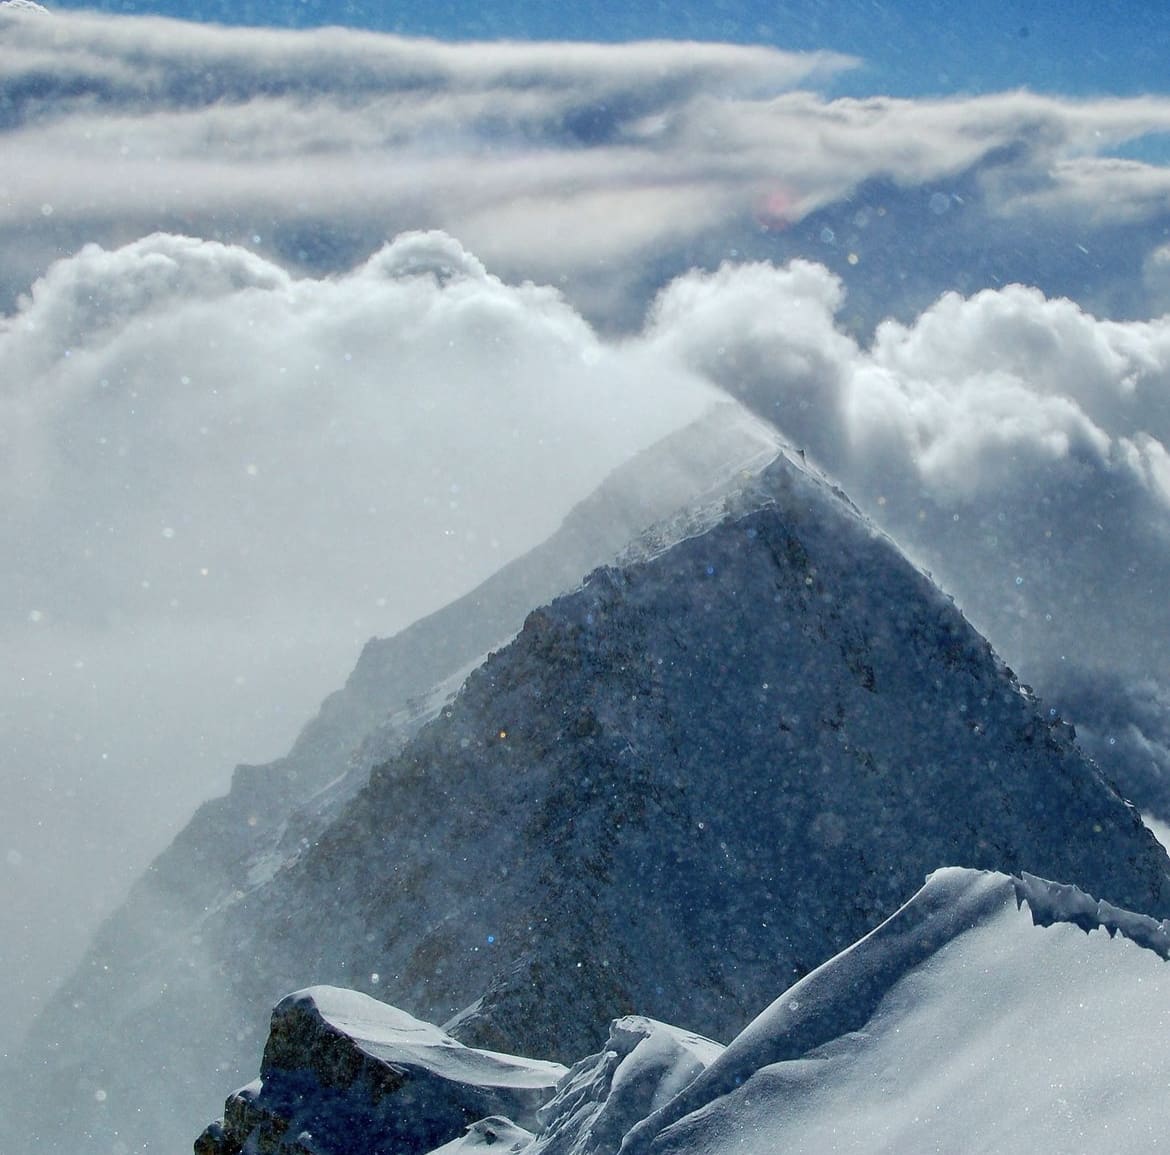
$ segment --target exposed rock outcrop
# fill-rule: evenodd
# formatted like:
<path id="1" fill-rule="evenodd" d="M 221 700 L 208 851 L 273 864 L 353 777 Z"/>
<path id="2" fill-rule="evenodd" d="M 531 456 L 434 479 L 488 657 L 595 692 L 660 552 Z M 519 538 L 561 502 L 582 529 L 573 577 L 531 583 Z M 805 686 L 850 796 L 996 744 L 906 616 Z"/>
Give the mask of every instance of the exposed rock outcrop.
<path id="1" fill-rule="evenodd" d="M 317 986 L 286 997 L 274 1010 L 259 1079 L 233 1094 L 227 1101 L 224 1120 L 207 1128 L 195 1145 L 196 1155 L 237 1155 L 246 1149 L 277 1155 L 361 1155 L 374 1151 L 424 1152 L 460 1137 L 469 1126 L 488 1116 L 503 1115 L 523 1126 L 536 1126 L 537 1110 L 550 1099 L 565 1069 L 555 1064 L 465 1048 L 440 1029 L 357 992 Z"/>

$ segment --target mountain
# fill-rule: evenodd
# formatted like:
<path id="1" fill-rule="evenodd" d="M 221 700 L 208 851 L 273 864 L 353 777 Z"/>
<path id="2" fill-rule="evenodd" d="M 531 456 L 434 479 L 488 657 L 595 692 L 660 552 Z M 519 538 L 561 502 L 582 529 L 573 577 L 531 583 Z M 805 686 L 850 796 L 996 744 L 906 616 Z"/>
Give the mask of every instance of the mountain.
<path id="1" fill-rule="evenodd" d="M 390 661 L 381 643 L 368 649 L 340 699 L 333 699 L 282 768 L 238 774 L 231 797 L 206 808 L 99 938 L 83 969 L 44 1019 L 26 1065 L 40 1084 L 26 1095 L 40 1150 L 96 1150 L 187 1142 L 212 1111 L 206 1100 L 253 1063 L 265 1009 L 287 992 L 325 983 L 389 998 L 473 1048 L 560 1061 L 597 1050 L 613 1017 L 639 1013 L 711 1038 L 733 1038 L 769 992 L 783 989 L 875 927 L 936 867 L 957 864 L 1064 878 L 1139 912 L 1170 914 L 1170 862 L 1134 813 L 1077 750 L 1069 727 L 1047 718 L 950 602 L 834 489 L 754 431 L 732 437 L 740 466 L 714 470 L 704 497 L 641 536 L 619 560 L 527 616 L 517 636 L 473 669 L 454 699 L 424 688 L 437 669 L 452 689 L 496 623 L 474 597 L 426 642 Z M 375 690 L 397 677 L 412 687 L 407 701 Z M 372 725 L 345 767 L 346 736 Z M 620 529 L 647 511 L 635 495 Z"/>
<path id="2" fill-rule="evenodd" d="M 482 657 L 517 633 L 530 609 L 579 584 L 583 574 L 612 559 L 649 526 L 699 498 L 721 494 L 741 473 L 762 467 L 779 449 L 776 432 L 732 403 L 724 403 L 617 469 L 596 492 L 571 511 L 556 534 L 461 598 L 389 638 L 369 641 L 344 687 L 328 697 L 286 756 L 269 765 L 237 767 L 228 795 L 205 803 L 100 930 L 77 971 L 47 1007 L 0 1083 L 0 1150 L 105 1151 L 118 1144 L 187 1147 L 192 1129 L 215 1110 L 221 1080 L 243 1077 L 266 1026 L 267 1009 L 286 988 L 267 988 L 258 1002 L 250 988 L 244 1003 L 216 943 L 219 937 L 247 938 L 247 915 L 238 904 L 311 844 L 367 780 L 371 767 L 390 756 L 435 713 Z M 126 1040 L 126 1047 L 111 1051 L 110 1039 Z"/>
<path id="3" fill-rule="evenodd" d="M 419 1140 L 405 1149 L 467 1155 L 487 1148 L 529 1155 L 742 1155 L 994 1150 L 998 1152 L 1149 1151 L 1164 1134 L 1164 1084 L 1170 1073 L 1170 1046 L 1164 1024 L 1170 992 L 1170 924 L 1119 910 L 1072 887 L 1038 879 L 949 868 L 933 873 L 921 890 L 879 927 L 788 989 L 726 1046 L 636 1015 L 614 1021 L 601 1051 L 578 1062 L 544 1093 L 541 1108 L 471 1118 L 487 1072 L 498 1070 L 501 1058 L 467 1051 L 432 1027 L 414 1027 L 445 1043 L 425 1065 L 407 1053 L 401 1023 L 410 1017 L 347 991 L 321 987 L 292 996 L 277 1007 L 260 1079 L 228 1099 L 229 1124 L 209 1127 L 195 1149 L 206 1155 L 237 1155 L 250 1140 L 275 1155 L 391 1149 L 387 1139 L 411 1128 Z M 445 1092 L 428 1102 L 412 1093 L 420 1069 Z M 286 1023 L 294 1011 L 307 1027 L 291 1033 Z M 470 1107 L 460 1118 L 451 1103 Z M 341 1053 L 347 1062 L 322 1062 Z"/>
<path id="4" fill-rule="evenodd" d="M 750 1017 L 763 991 L 781 989 L 876 926 L 934 869 L 955 864 L 1067 879 L 1126 907 L 1159 915 L 1170 913 L 1168 859 L 1153 837 L 1077 749 L 1069 727 L 1047 719 L 952 604 L 842 497 L 783 455 L 728 497 L 672 526 L 642 559 L 595 571 L 582 588 L 531 614 L 517 638 L 474 671 L 457 697 L 396 756 L 373 770 L 368 784 L 304 855 L 243 901 L 251 933 L 228 950 L 229 970 L 256 992 L 328 981 L 383 993 L 469 1044 L 560 1060 L 598 1048 L 610 1019 L 631 1012 L 669 1020 L 714 1039 L 732 1037 Z"/>

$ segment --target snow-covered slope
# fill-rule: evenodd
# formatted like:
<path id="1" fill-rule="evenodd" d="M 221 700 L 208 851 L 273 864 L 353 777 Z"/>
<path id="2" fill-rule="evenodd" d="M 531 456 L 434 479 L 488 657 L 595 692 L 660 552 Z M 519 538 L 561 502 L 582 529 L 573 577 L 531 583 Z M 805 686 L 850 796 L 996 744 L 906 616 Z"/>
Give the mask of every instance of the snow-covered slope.
<path id="1" fill-rule="evenodd" d="M 1077 889 L 1025 876 L 947 868 L 934 873 L 918 893 L 878 928 L 784 992 L 726 1047 L 642 1017 L 616 1020 L 602 1050 L 563 1074 L 551 1100 L 533 1116 L 483 1118 L 438 1148 L 446 1155 L 489 1149 L 534 1155 L 805 1155 L 987 1151 L 1040 1155 L 1103 1150 L 1142 1153 L 1166 1147 L 1165 1090 L 1170 1071 L 1170 925 L 1111 907 Z M 457 1121 L 420 1105 L 404 1123 L 449 1135 Z M 310 1095 L 297 1109 L 323 1111 L 328 1124 L 353 1111 L 346 1101 Z M 274 1151 L 333 1152 L 323 1127 L 320 1142 L 273 1147 Z M 384 1122 L 376 1117 L 365 1135 L 350 1136 L 357 1150 L 368 1150 Z M 285 1047 L 294 1070 L 310 1064 L 310 1050 Z M 217 1155 L 235 1155 L 238 1147 L 207 1147 Z M 427 1151 L 424 1141 L 400 1150 Z M 256 1099 L 255 1084 L 239 1094 Z M 355 997 L 329 991 L 332 1001 Z"/>
<path id="2" fill-rule="evenodd" d="M 622 1155 L 819 1153 L 1018 1152 L 1156 1151 L 1166 1147 L 1165 1090 L 1170 1074 L 1170 969 L 1164 960 L 1168 926 L 1107 908 L 1074 888 L 953 869 L 936 873 L 913 899 L 882 927 L 793 987 L 761 1014 L 689 1088 L 627 1135 Z"/>

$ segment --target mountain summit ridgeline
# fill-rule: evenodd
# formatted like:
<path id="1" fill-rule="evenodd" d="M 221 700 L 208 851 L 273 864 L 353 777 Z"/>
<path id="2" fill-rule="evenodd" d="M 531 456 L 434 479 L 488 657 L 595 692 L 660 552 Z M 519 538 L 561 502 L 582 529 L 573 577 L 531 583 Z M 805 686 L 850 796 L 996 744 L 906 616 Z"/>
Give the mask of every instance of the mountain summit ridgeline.
<path id="1" fill-rule="evenodd" d="M 962 866 L 1059 879 L 1144 915 L 1170 916 L 1170 861 L 1134 812 L 1076 747 L 1071 728 L 1042 710 L 944 594 L 813 470 L 744 427 L 728 437 L 734 469 L 708 469 L 705 495 L 640 535 L 618 558 L 524 617 L 512 595 L 531 564 L 464 600 L 442 634 L 478 630 L 505 643 L 477 665 L 458 636 L 439 661 L 417 627 L 400 649 L 429 661 L 395 662 L 395 639 L 368 649 L 343 697 L 333 699 L 283 766 L 250 770 L 179 839 L 99 939 L 64 1002 L 42 1023 L 36 1069 L 58 1107 L 59 1151 L 107 1150 L 112 1134 L 171 1135 L 178 1120 L 188 1141 L 212 1112 L 205 1103 L 253 1066 L 269 1009 L 287 992 L 327 983 L 389 1000 L 469 1046 L 565 1062 L 598 1050 L 616 1017 L 645 1015 L 715 1039 L 730 1040 L 766 1001 L 879 925 L 939 867 Z M 564 559 L 542 546 L 540 589 L 565 588 Z M 627 478 L 620 507 L 623 525 L 639 522 L 636 479 Z M 114 1061 L 100 1045 L 113 1031 L 138 1043 Z M 602 549 L 596 527 L 576 557 Z M 426 667 L 427 686 L 412 685 L 410 672 Z"/>

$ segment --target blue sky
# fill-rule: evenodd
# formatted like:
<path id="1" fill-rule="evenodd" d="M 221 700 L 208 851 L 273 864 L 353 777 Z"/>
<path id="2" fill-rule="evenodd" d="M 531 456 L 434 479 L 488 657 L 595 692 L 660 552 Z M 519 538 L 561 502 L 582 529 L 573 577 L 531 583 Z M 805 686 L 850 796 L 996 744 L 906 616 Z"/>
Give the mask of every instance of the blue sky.
<path id="1" fill-rule="evenodd" d="M 866 67 L 836 83 L 836 92 L 855 95 L 876 93 L 911 96 L 954 92 L 973 93 L 1025 86 L 1036 91 L 1091 95 L 1170 91 L 1170 8 L 1162 4 L 1090 0 L 1065 0 L 1061 4 L 1021 0 L 990 0 L 963 6 L 931 0 L 836 0 L 832 3 L 753 3 L 748 0 L 726 0 L 689 4 L 604 0 L 572 5 L 494 1 L 471 5 L 445 0 L 415 0 L 393 4 L 359 0 L 337 3 L 326 0 L 106 0 L 97 4 L 50 4 L 50 8 L 83 7 L 121 13 L 159 13 L 196 21 L 283 26 L 335 24 L 447 39 L 505 38 L 615 41 L 655 37 L 768 44 L 789 49 L 831 49 L 863 57 Z"/>

